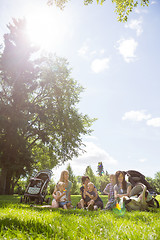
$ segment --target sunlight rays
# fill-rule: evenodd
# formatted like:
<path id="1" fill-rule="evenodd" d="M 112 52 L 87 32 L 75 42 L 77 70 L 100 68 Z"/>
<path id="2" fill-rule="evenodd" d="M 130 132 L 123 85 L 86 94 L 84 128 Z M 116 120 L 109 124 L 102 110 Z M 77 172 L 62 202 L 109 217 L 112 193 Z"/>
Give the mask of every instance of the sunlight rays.
<path id="1" fill-rule="evenodd" d="M 60 9 L 55 9 L 51 7 L 47 7 L 40 8 L 39 7 L 35 13 L 35 11 L 31 11 L 26 14 L 27 25 L 27 29 L 30 40 L 36 45 L 40 47 L 42 49 L 49 51 L 55 50 L 56 46 L 64 41 L 65 35 L 70 33 L 69 32 L 69 20 L 68 18 L 63 11 L 58 10 Z"/>

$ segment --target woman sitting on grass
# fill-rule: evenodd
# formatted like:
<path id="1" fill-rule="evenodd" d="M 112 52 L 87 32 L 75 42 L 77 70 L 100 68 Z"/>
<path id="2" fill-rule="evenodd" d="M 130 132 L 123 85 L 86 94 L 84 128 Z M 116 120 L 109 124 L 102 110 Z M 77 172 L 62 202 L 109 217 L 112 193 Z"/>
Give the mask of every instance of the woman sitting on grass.
<path id="1" fill-rule="evenodd" d="M 73 182 L 69 181 L 69 172 L 66 170 L 62 171 L 61 174 L 60 179 L 58 183 L 61 182 L 65 183 L 64 184 L 65 189 L 66 193 L 66 197 L 68 204 L 67 203 L 68 208 L 72 208 L 71 200 L 71 196 L 70 191 L 71 191 L 72 183 Z M 58 185 L 56 185 L 55 189 L 52 195 L 54 198 L 54 200 L 52 202 L 52 208 L 58 208 L 59 206 L 59 197 L 58 199 L 56 193 L 59 189 L 58 190 Z"/>
<path id="2" fill-rule="evenodd" d="M 131 183 L 127 182 L 126 183 L 125 176 L 125 175 L 123 171 L 117 171 L 115 175 L 116 179 L 116 185 L 114 187 L 114 193 L 115 199 L 117 202 L 121 202 L 121 205 L 123 205 L 123 201 L 124 197 L 128 197 L 130 196 L 131 188 Z"/>

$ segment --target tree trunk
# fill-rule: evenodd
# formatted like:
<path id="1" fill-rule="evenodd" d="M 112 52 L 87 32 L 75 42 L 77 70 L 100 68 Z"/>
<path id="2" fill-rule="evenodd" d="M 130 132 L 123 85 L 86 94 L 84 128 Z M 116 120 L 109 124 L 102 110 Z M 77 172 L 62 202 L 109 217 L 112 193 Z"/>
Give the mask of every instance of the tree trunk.
<path id="1" fill-rule="evenodd" d="M 6 179 L 6 183 L 5 194 L 8 195 L 12 194 L 11 191 L 11 183 L 12 185 L 11 179 L 12 175 L 11 177 L 11 172 L 9 169 L 7 172 Z"/>
<path id="2" fill-rule="evenodd" d="M 12 171 L 4 167 L 4 168 L 1 169 L 0 182 L 0 195 L 8 195 L 13 194 L 14 188 L 13 186 L 12 188 L 12 179 L 11 181 L 12 175 Z"/>
<path id="3" fill-rule="evenodd" d="M 6 186 L 7 171 L 7 169 L 3 168 L 1 169 L 0 182 L 0 195 L 4 195 L 5 194 Z"/>

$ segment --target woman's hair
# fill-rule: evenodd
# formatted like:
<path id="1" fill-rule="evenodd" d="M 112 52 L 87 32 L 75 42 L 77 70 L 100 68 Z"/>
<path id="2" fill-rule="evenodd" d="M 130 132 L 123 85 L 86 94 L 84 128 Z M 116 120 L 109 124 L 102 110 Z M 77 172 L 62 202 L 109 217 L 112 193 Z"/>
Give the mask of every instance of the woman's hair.
<path id="1" fill-rule="evenodd" d="M 109 177 L 110 179 L 111 177 L 115 178 L 115 174 L 110 174 Z"/>
<path id="2" fill-rule="evenodd" d="M 125 179 L 125 175 L 123 171 L 118 171 L 115 173 L 116 183 L 118 185 L 119 185 L 118 178 L 121 173 L 123 176 L 122 189 L 126 191 L 127 187 L 126 180 Z"/>
<path id="3" fill-rule="evenodd" d="M 87 176 L 82 176 L 82 178 L 81 178 L 83 185 L 85 183 L 86 179 L 90 179 L 89 180 L 91 179 Z"/>
<path id="4" fill-rule="evenodd" d="M 68 170 L 63 170 L 61 173 L 60 177 L 59 182 L 64 182 L 64 175 L 65 173 L 69 173 Z"/>
<path id="5" fill-rule="evenodd" d="M 63 170 L 61 173 L 60 178 L 58 182 L 55 187 L 54 192 L 55 194 L 57 190 L 58 192 L 59 190 L 59 184 L 60 182 L 64 182 L 64 174 L 69 172 L 67 171 L 69 170 Z"/>

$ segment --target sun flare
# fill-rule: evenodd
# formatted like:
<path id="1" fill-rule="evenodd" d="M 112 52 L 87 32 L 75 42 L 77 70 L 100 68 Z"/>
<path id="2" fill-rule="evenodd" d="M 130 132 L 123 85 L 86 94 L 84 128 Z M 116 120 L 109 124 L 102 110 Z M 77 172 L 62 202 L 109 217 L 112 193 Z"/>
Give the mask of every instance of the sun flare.
<path id="1" fill-rule="evenodd" d="M 27 23 L 27 30 L 29 37 L 34 44 L 39 46 L 41 48 L 50 51 L 54 50 L 56 48 L 57 44 L 60 44 L 63 40 L 68 30 L 68 24 L 67 19 L 64 15 L 63 11 L 57 10 L 59 9 L 56 10 L 50 7 L 46 7 L 44 8 L 40 8 L 33 12 L 29 12 L 26 17 Z"/>

